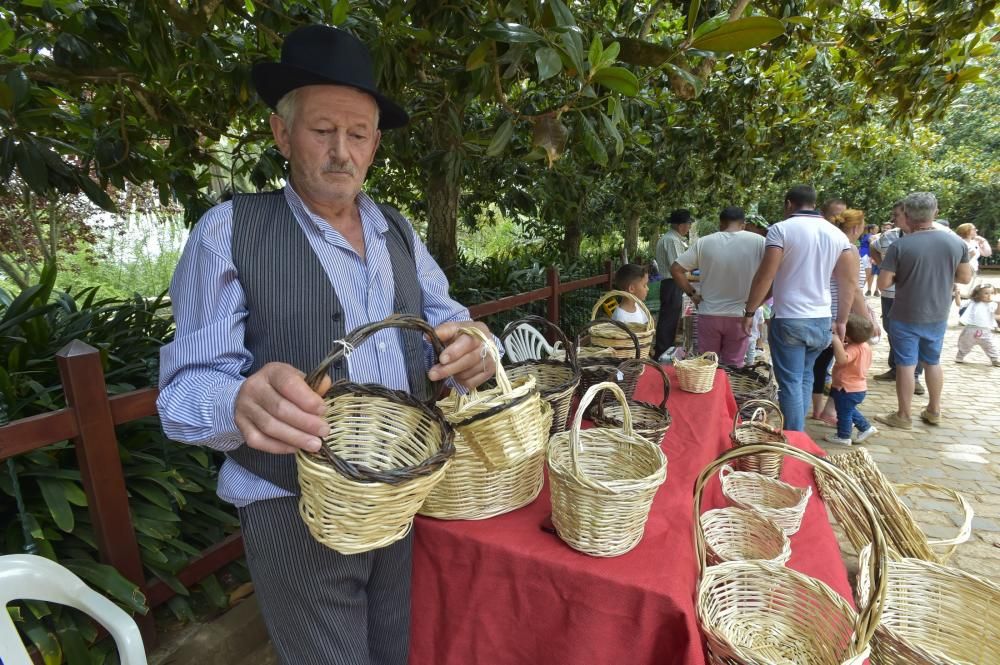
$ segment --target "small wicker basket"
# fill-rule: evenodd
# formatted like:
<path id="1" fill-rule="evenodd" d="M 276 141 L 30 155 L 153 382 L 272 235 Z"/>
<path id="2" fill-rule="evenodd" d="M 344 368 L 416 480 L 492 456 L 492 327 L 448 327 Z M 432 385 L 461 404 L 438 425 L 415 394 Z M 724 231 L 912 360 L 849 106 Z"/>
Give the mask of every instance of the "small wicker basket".
<path id="1" fill-rule="evenodd" d="M 505 467 L 512 461 L 536 450 L 539 442 L 547 438 L 551 421 L 546 422 L 542 430 L 542 409 L 538 406 L 542 400 L 533 376 L 524 376 L 512 382 L 501 364 L 499 354 L 493 340 L 477 327 L 462 326 L 459 334 L 467 334 L 479 340 L 484 353 L 492 357 L 496 370 L 496 387 L 483 390 L 472 389 L 466 394 L 453 394 L 438 402 L 438 406 L 464 442 L 482 461 L 487 468 L 494 469 Z"/>
<path id="2" fill-rule="evenodd" d="M 775 403 L 778 398 L 778 387 L 774 379 L 772 366 L 765 361 L 759 361 L 753 364 L 739 368 L 731 366 L 723 366 L 724 371 L 728 374 L 730 386 L 738 407 L 750 400 L 767 400 Z"/>
<path id="3" fill-rule="evenodd" d="M 603 427 L 623 428 L 626 410 L 631 412 L 634 431 L 638 434 L 658 445 L 661 443 L 671 423 L 671 417 L 667 407 L 667 401 L 670 391 L 669 377 L 660 364 L 647 358 L 627 360 L 624 364 L 631 368 L 631 364 L 648 365 L 660 374 L 663 381 L 663 397 L 659 405 L 646 402 L 629 399 L 627 409 L 616 402 L 609 402 L 607 392 L 601 394 L 601 398 L 596 401 L 596 409 L 592 404 L 589 415 L 596 425 Z"/>
<path id="4" fill-rule="evenodd" d="M 887 589 L 882 617 L 873 641 L 873 662 L 883 665 L 965 665 L 973 663 L 992 664 L 1000 663 L 1000 586 L 991 581 L 957 569 L 917 559 L 908 558 L 897 560 L 888 560 Z M 866 595 L 870 586 L 866 565 L 871 556 L 871 547 L 866 545 L 859 557 L 860 572 L 857 589 L 859 595 Z"/>
<path id="5" fill-rule="evenodd" d="M 772 521 L 755 512 L 733 507 L 709 510 L 700 516 L 701 524 L 705 537 L 707 547 L 708 565 L 716 565 L 724 561 L 761 560 L 780 565 L 786 564 L 791 555 L 791 545 L 788 536 Z"/>
<path id="6" fill-rule="evenodd" d="M 570 430 L 552 437 L 547 450 L 552 502 L 552 521 L 560 538 L 576 550 L 595 556 L 609 557 L 621 555 L 633 549 L 641 540 L 655 492 L 666 481 L 667 459 L 659 446 L 635 434 L 624 393 L 615 383 L 601 383 L 590 388 L 582 399 Z M 581 431 L 583 413 L 599 391 L 610 390 L 624 409 L 625 418 L 622 430 L 597 428 Z"/>
<path id="7" fill-rule="evenodd" d="M 595 326 L 602 325 L 616 326 L 633 341 L 634 359 L 641 358 L 640 345 L 634 333 L 623 323 L 612 320 L 590 321 L 580 331 L 577 338 L 578 361 L 581 373 L 581 380 L 576 393 L 581 396 L 592 386 L 604 382 L 610 382 L 618 384 L 629 398 L 633 395 L 639 379 L 644 369 L 644 365 L 627 365 L 619 358 L 601 353 L 590 354 L 593 349 L 603 351 L 608 347 L 585 346 L 581 343 L 586 333 Z"/>
<path id="8" fill-rule="evenodd" d="M 646 317 L 646 324 L 629 323 L 625 324 L 638 340 L 641 355 L 645 357 L 649 355 L 655 336 L 655 326 L 652 315 L 646 305 L 632 294 L 624 291 L 612 290 L 602 295 L 595 304 L 591 313 L 591 320 L 598 323 L 591 329 L 591 343 L 595 346 L 613 349 L 615 356 L 621 359 L 631 358 L 633 347 L 630 338 L 622 333 L 621 329 L 615 326 L 606 325 L 608 320 L 597 320 L 597 315 L 603 304 L 611 298 L 627 298 L 635 302 Z"/>
<path id="9" fill-rule="evenodd" d="M 722 468 L 719 475 L 724 495 L 736 506 L 759 513 L 774 522 L 789 536 L 794 535 L 799 529 L 809 499 L 812 493 L 812 487 L 800 488 L 760 474 L 751 472 L 735 471 L 732 466 L 727 465 Z M 741 446 L 735 450 L 757 448 L 761 446 Z"/>
<path id="10" fill-rule="evenodd" d="M 764 443 L 787 444 L 787 439 L 783 433 L 784 420 L 780 408 L 772 402 L 764 400 L 748 400 L 735 416 L 733 430 L 730 435 L 731 440 L 734 447 Z M 758 473 L 779 480 L 784 456 L 776 453 L 741 457 L 738 462 L 738 470 Z M 741 413 L 752 407 L 754 410 L 750 419 L 741 423 L 737 420 Z M 768 423 L 768 410 L 777 417 L 778 425 L 774 426 Z"/>
<path id="11" fill-rule="evenodd" d="M 326 407 L 325 418 L 331 429 L 318 453 L 297 452 L 296 457 L 300 490 L 299 512 L 310 532 L 317 541 L 343 554 L 355 554 L 383 547 L 404 537 L 411 530 L 413 517 L 425 498 L 443 477 L 454 453 L 453 432 L 438 409 L 402 391 L 391 390 L 377 385 L 336 381 L 325 395 Z M 417 330 L 426 335 L 439 353 L 442 347 L 432 327 L 418 317 L 392 316 L 381 322 L 364 326 L 348 335 L 306 379 L 315 390 L 326 375 L 330 364 L 349 355 L 349 350 L 361 344 L 377 331 L 392 327 Z"/>
<path id="12" fill-rule="evenodd" d="M 869 656 L 871 641 L 880 620 L 886 588 L 886 546 L 874 510 L 858 489 L 856 499 L 866 513 L 874 540 L 874 554 L 867 564 L 866 572 L 872 581 L 869 592 L 859 602 L 860 611 L 856 612 L 847 601 L 825 584 L 784 566 L 762 561 L 731 561 L 708 567 L 708 548 L 700 519 L 702 490 L 719 468 L 745 455 L 780 452 L 813 464 L 817 474 L 831 474 L 851 484 L 842 472 L 825 461 L 795 448 L 770 444 L 759 444 L 728 450 L 703 470 L 695 484 L 694 517 L 695 545 L 700 574 L 696 600 L 698 622 L 706 642 L 709 662 L 715 665 L 862 665 Z"/>
<path id="13" fill-rule="evenodd" d="M 709 352 L 697 357 L 675 361 L 674 364 L 680 389 L 691 393 L 706 393 L 712 390 L 718 363 L 718 356 L 713 352 Z"/>
<path id="14" fill-rule="evenodd" d="M 565 360 L 556 360 L 548 358 L 522 361 L 513 363 L 506 367 L 507 376 L 513 381 L 526 376 L 533 376 L 543 399 L 549 402 L 553 411 L 552 425 L 549 434 L 554 434 L 565 430 L 567 423 L 573 396 L 580 382 L 580 372 L 573 346 L 559 327 L 544 318 L 536 316 L 527 316 L 509 324 L 499 338 L 501 342 L 521 324 L 527 324 L 546 327 L 552 330 L 565 351 Z"/>

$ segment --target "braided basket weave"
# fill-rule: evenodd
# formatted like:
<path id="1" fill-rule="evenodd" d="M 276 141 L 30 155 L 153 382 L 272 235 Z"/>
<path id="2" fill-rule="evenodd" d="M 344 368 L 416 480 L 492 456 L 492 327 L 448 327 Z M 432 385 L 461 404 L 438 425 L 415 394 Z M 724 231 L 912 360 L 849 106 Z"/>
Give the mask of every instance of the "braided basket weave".
<path id="1" fill-rule="evenodd" d="M 608 325 L 619 328 L 632 342 L 633 353 L 630 358 L 639 359 L 641 355 L 640 344 L 634 333 L 622 322 L 612 320 L 590 321 L 580 331 L 577 338 L 578 361 L 581 373 L 581 379 L 576 393 L 581 396 L 591 387 L 599 383 L 608 382 L 615 383 L 621 387 L 627 397 L 631 398 L 644 369 L 643 365 L 627 365 L 619 357 L 602 354 L 588 354 L 589 349 L 604 351 L 606 347 L 583 346 L 582 341 L 587 332 L 599 325 Z"/>
<path id="2" fill-rule="evenodd" d="M 724 495 L 736 506 L 756 512 L 766 517 L 782 528 L 786 535 L 791 536 L 798 532 L 809 499 L 812 493 L 812 487 L 800 488 L 760 474 L 751 472 L 736 471 L 727 465 L 722 467 L 719 475 Z M 734 450 L 741 450 L 747 448 L 759 449 L 759 445 L 743 446 Z M 771 443 L 774 449 L 779 447 Z"/>
<path id="3" fill-rule="evenodd" d="M 706 393 L 711 391 L 714 385 L 715 374 L 718 367 L 718 356 L 712 351 L 699 356 L 682 360 L 676 360 L 674 364 L 680 389 L 691 393 Z"/>
<path id="4" fill-rule="evenodd" d="M 759 361 L 754 364 L 738 368 L 731 366 L 722 366 L 729 379 L 731 389 L 738 406 L 742 406 L 745 402 L 752 400 L 767 400 L 775 403 L 778 398 L 778 388 L 773 376 L 773 370 L 771 365 L 765 361 Z"/>
<path id="5" fill-rule="evenodd" d="M 660 445 L 671 423 L 671 417 L 666 405 L 670 390 L 669 377 L 658 362 L 645 358 L 624 361 L 625 368 L 630 369 L 632 364 L 648 365 L 660 374 L 663 382 L 663 398 L 658 405 L 632 399 L 628 400 L 627 407 L 607 399 L 609 394 L 605 391 L 596 402 L 597 407 L 591 406 L 589 415 L 594 423 L 601 427 L 623 428 L 626 408 L 631 412 L 633 425 L 635 432 L 654 443 Z"/>
<path id="6" fill-rule="evenodd" d="M 730 437 L 734 447 L 764 443 L 789 444 L 783 433 L 784 418 L 779 407 L 772 402 L 764 400 L 747 400 L 737 412 Z M 761 455 L 745 456 L 738 460 L 738 470 L 758 473 L 773 479 L 779 479 L 784 455 L 766 453 Z M 738 422 L 740 415 L 752 408 L 753 410 L 750 418 L 742 423 Z M 778 424 L 774 426 L 768 422 L 768 411 L 776 416 Z"/>
<path id="7" fill-rule="evenodd" d="M 617 358 L 624 359 L 632 357 L 633 344 L 630 337 L 626 335 L 617 326 L 607 325 L 608 320 L 596 320 L 598 312 L 603 304 L 611 298 L 626 298 L 634 301 L 646 317 L 646 324 L 630 323 L 625 324 L 638 340 L 641 355 L 645 357 L 649 355 L 655 336 L 655 327 L 652 315 L 644 302 L 640 300 L 630 293 L 618 290 L 613 290 L 605 293 L 597 301 L 593 307 L 591 314 L 591 321 L 597 323 L 591 330 L 591 344 L 598 347 L 611 348 Z"/>

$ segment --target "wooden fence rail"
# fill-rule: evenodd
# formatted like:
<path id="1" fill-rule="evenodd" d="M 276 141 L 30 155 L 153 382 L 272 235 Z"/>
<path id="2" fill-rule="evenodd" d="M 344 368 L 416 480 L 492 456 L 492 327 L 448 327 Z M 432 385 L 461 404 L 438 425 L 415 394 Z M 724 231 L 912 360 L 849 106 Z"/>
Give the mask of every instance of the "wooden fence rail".
<path id="1" fill-rule="evenodd" d="M 0 461 L 65 440 L 73 440 L 101 562 L 112 566 L 143 590 L 150 608 L 159 607 L 175 594 L 161 579 L 146 579 L 131 517 L 124 477 L 119 455 L 115 426 L 156 414 L 157 389 L 149 388 L 109 397 L 98 350 L 79 340 L 67 344 L 56 357 L 67 406 L 59 410 L 13 421 L 0 428 Z M 470 307 L 472 317 L 477 319 L 542 300 L 547 300 L 547 318 L 558 325 L 560 295 L 574 290 L 603 285 L 611 288 L 612 263 L 607 261 L 605 274 L 560 284 L 558 268 L 548 267 L 546 287 Z M 176 576 L 184 585 L 190 586 L 244 555 L 241 535 L 237 532 L 204 551 Z M 152 612 L 137 618 L 147 650 L 157 643 Z"/>

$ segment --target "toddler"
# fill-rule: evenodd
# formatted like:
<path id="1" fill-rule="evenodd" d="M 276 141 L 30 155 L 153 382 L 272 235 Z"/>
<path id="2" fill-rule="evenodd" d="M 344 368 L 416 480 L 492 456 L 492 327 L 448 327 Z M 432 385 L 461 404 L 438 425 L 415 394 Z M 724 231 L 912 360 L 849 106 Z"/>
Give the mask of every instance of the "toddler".
<path id="1" fill-rule="evenodd" d="M 866 374 L 872 363 L 872 351 L 867 341 L 873 336 L 874 328 L 870 320 L 858 315 L 851 313 L 846 326 L 846 346 L 835 334 L 832 340 L 835 362 L 832 373 L 832 386 L 830 394 L 836 408 L 837 420 L 837 432 L 826 436 L 825 441 L 843 445 L 862 442 L 877 433 L 877 429 L 868 422 L 858 408 L 865 398 L 867 389 Z M 852 439 L 854 426 L 858 429 L 859 434 Z"/>
<path id="2" fill-rule="evenodd" d="M 993 366 L 1000 367 L 1000 350 L 994 338 L 993 329 L 1000 318 L 997 314 L 998 304 L 992 300 L 994 291 L 993 285 L 987 284 L 980 284 L 974 288 L 971 294 L 971 301 L 961 314 L 960 321 L 965 326 L 958 340 L 958 352 L 956 358 L 956 363 L 964 363 L 965 356 L 977 345 L 981 347 L 989 358 Z"/>
<path id="3" fill-rule="evenodd" d="M 631 294 L 644 303 L 649 290 L 649 277 L 648 268 L 635 264 L 625 264 L 616 271 L 613 282 L 614 288 Z M 625 323 L 633 323 L 644 325 L 648 322 L 645 314 L 632 299 L 622 298 L 612 314 L 612 319 Z"/>

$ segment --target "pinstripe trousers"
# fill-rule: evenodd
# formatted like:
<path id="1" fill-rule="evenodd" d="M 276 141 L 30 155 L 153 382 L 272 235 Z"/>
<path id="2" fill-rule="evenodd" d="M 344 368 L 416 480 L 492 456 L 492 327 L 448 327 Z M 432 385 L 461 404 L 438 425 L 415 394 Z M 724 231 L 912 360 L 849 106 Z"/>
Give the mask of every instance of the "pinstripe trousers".
<path id="1" fill-rule="evenodd" d="M 298 512 L 298 496 L 253 502 L 239 511 L 247 559 L 257 596 L 270 638 L 283 665 L 407 665 L 409 644 L 412 533 L 390 546 L 362 554 L 343 555 L 318 543 L 309 533 Z"/>

